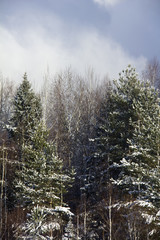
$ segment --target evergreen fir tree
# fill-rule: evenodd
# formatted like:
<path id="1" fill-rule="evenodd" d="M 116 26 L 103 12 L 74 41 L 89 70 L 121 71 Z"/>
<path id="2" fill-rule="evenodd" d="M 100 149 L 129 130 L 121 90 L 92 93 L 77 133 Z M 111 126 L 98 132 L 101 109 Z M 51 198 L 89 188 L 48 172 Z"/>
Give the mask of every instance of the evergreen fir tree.
<path id="1" fill-rule="evenodd" d="M 29 82 L 27 78 L 27 74 L 25 73 L 21 84 L 17 90 L 13 103 L 13 111 L 12 116 L 10 120 L 10 124 L 8 127 L 9 132 L 15 143 L 17 145 L 18 155 L 19 160 L 21 160 L 21 157 L 22 145 L 31 139 L 29 138 L 40 120 L 42 116 L 42 108 L 40 100 L 33 91 Z"/>
<path id="2" fill-rule="evenodd" d="M 128 67 L 120 76 L 119 81 L 115 82 L 115 88 L 110 97 L 107 108 L 106 118 L 102 120 L 99 129 L 98 137 L 92 140 L 97 147 L 94 157 L 90 158 L 88 162 L 89 170 L 89 182 L 85 187 L 93 189 L 92 200 L 94 199 L 93 203 L 104 207 L 104 212 L 107 207 L 102 204 L 104 200 L 109 205 L 110 194 L 109 193 L 110 185 L 112 188 L 112 199 L 114 193 L 114 201 L 117 202 L 117 209 L 119 209 L 126 204 L 127 208 L 129 208 L 128 202 L 136 202 L 140 216 L 149 216 L 156 221 L 151 221 L 148 230 L 153 233 L 152 229 L 157 229 L 157 214 L 159 205 L 159 195 L 160 185 L 158 180 L 159 178 L 159 141 L 160 137 L 159 122 L 159 101 L 157 92 L 146 83 L 140 82 L 134 69 Z M 113 202 L 110 208 L 115 213 L 116 207 L 112 208 Z M 154 211 L 150 211 L 150 204 L 153 205 Z M 131 216 L 132 210 L 131 207 L 128 216 Z M 141 205 L 142 201 L 145 206 L 145 210 Z M 147 238 L 149 233 L 146 233 L 146 240 Z M 100 218 L 99 218 L 99 222 L 103 222 Z M 114 223 L 112 223 L 112 228 L 114 228 Z M 153 222 L 156 223 L 153 228 Z"/>
<path id="3" fill-rule="evenodd" d="M 31 137 L 30 143 L 23 146 L 22 151 L 22 162 L 18 163 L 22 166 L 21 171 L 17 171 L 17 177 L 15 183 L 17 199 L 19 199 L 19 204 L 24 207 L 27 207 L 29 212 L 31 209 L 31 216 L 35 214 L 34 207 L 38 206 L 39 211 L 40 209 L 45 210 L 44 222 L 45 229 L 48 235 L 49 228 L 48 230 L 47 226 L 48 222 L 51 228 L 51 234 L 58 234 L 56 239 L 60 239 L 59 237 L 63 227 L 65 224 L 65 220 L 63 221 L 64 216 L 70 212 L 63 201 L 63 196 L 71 185 L 73 178 L 73 173 L 66 173 L 63 169 L 63 162 L 60 158 L 56 156 L 55 151 L 55 147 L 52 143 L 47 141 L 48 139 L 48 132 L 42 122 L 35 129 L 35 131 Z M 43 222 L 38 218 L 37 220 L 38 228 L 36 227 L 32 217 L 27 220 L 28 222 L 24 223 L 24 231 L 22 235 L 26 234 L 27 230 L 31 234 L 35 232 L 37 238 L 40 230 L 42 232 L 39 225 Z M 22 226 L 19 226 L 16 231 L 17 234 Z M 44 233 L 44 240 L 49 238 L 45 238 L 45 234 Z M 52 227 L 56 225 L 56 228 Z"/>
<path id="4" fill-rule="evenodd" d="M 76 240 L 77 239 L 76 234 L 76 232 L 74 226 L 72 222 L 71 215 L 70 218 L 68 222 L 66 227 L 65 228 L 63 236 L 62 235 L 62 240 Z"/>
<path id="5" fill-rule="evenodd" d="M 36 205 L 52 207 L 54 208 L 57 205 L 63 205 L 63 195 L 66 191 L 69 186 L 71 186 L 72 177 L 65 173 L 63 169 L 63 161 L 56 156 L 55 151 L 55 146 L 51 143 L 47 142 L 48 132 L 45 127 L 42 123 L 37 126 L 35 131 L 31 138 L 31 141 L 29 145 L 24 145 L 22 153 L 22 172 L 17 171 L 18 176 L 16 186 L 17 194 L 24 205 Z"/>

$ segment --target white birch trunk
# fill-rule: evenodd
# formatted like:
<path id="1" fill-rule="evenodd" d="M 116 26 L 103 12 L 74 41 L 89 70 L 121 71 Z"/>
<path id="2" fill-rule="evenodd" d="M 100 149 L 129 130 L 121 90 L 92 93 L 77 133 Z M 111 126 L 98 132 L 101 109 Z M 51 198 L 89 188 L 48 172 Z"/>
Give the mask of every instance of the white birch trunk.
<path id="1" fill-rule="evenodd" d="M 3 220 L 2 216 L 3 206 L 3 197 L 4 193 L 3 191 L 4 185 L 5 169 L 5 159 L 4 152 L 5 154 L 4 149 L 4 143 L 3 141 L 2 154 L 2 171 L 1 182 L 1 186 L 0 201 L 0 240 L 2 239 L 2 234 Z"/>
<path id="2" fill-rule="evenodd" d="M 112 240 L 112 206 L 111 208 L 112 204 L 112 201 L 111 194 L 110 192 L 109 201 L 109 240 Z"/>

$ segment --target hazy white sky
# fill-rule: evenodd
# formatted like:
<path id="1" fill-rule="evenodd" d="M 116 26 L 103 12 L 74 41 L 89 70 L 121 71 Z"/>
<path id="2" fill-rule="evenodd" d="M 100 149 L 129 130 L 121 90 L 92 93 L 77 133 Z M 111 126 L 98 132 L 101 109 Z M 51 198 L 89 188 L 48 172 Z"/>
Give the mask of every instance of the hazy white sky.
<path id="1" fill-rule="evenodd" d="M 160 46 L 159 42 L 160 34 L 159 21 L 160 23 L 160 0 L 75 0 L 0 0 L 0 71 L 3 75 L 15 81 L 20 82 L 24 73 L 27 72 L 30 80 L 39 85 L 42 81 L 45 73 L 48 67 L 51 75 L 70 66 L 76 71 L 82 73 L 89 67 L 93 67 L 96 73 L 102 76 L 107 74 L 112 78 L 117 77 L 119 72 L 129 64 L 132 64 L 139 72 L 143 69 L 147 60 L 156 57 L 160 59 Z"/>

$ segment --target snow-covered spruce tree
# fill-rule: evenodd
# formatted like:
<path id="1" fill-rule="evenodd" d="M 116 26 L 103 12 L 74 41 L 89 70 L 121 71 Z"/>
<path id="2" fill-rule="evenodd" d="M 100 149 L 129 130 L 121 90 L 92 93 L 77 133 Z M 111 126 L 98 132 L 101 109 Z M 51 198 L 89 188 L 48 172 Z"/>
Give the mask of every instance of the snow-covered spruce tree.
<path id="1" fill-rule="evenodd" d="M 122 167 L 124 174 L 119 174 L 119 186 L 125 184 L 127 189 L 128 187 L 132 195 L 140 198 L 144 200 L 148 199 L 156 205 L 157 201 L 159 202 L 160 196 L 159 189 L 160 191 L 159 178 L 159 149 L 160 135 L 159 124 L 160 118 L 159 111 L 160 113 L 159 100 L 156 91 L 150 88 L 149 84 L 142 88 L 141 95 L 138 101 L 133 101 L 133 107 L 137 114 L 137 121 L 129 120 L 134 128 L 133 134 L 132 138 L 128 138 L 129 150 L 125 157 L 121 160 L 119 165 L 117 165 L 117 168 Z"/>
<path id="2" fill-rule="evenodd" d="M 153 89 L 151 89 L 149 84 L 145 84 L 145 85 L 141 87 L 141 94 L 138 100 L 133 102 L 133 107 L 137 115 L 137 121 L 130 120 L 131 123 L 134 129 L 132 138 L 128 138 L 129 151 L 116 167 L 120 172 L 118 179 L 113 179 L 113 183 L 118 187 L 122 189 L 123 193 L 129 194 L 132 198 L 133 205 L 137 207 L 139 212 L 147 226 L 148 237 L 155 239 L 158 231 L 159 227 L 160 220 L 157 214 L 160 206 L 160 184 L 159 180 L 160 176 L 159 162 L 160 131 L 159 125 L 160 121 L 160 109 L 159 104 L 158 93 Z M 133 235 L 136 233 L 132 233 Z"/>
<path id="3" fill-rule="evenodd" d="M 27 78 L 27 74 L 25 72 L 23 79 L 23 80 L 16 93 L 13 102 L 13 112 L 10 121 L 10 125 L 8 126 L 8 130 L 15 143 L 17 147 L 18 155 L 18 160 L 21 160 L 21 157 L 22 145 L 31 139 L 29 138 L 40 120 L 42 116 L 42 108 L 40 99 L 34 92 L 31 87 L 31 85 Z"/>
<path id="4" fill-rule="evenodd" d="M 76 235 L 76 230 L 72 222 L 72 220 L 71 215 L 68 223 L 66 227 L 65 228 L 64 233 L 62 237 L 62 240 L 70 240 L 68 239 L 73 240 L 77 240 L 77 235 L 76 237 L 77 233 Z"/>
<path id="5" fill-rule="evenodd" d="M 23 142 L 29 140 L 29 135 L 32 131 L 35 125 L 39 121 L 41 113 L 41 104 L 38 97 L 36 96 L 31 88 L 30 84 L 25 73 L 24 78 L 22 83 L 15 93 L 13 84 L 5 81 L 0 83 L 1 87 L 0 116 L 1 140 L 5 143 L 5 147 L 7 148 L 5 164 L 5 177 L 6 181 L 5 188 L 4 209 L 6 218 L 4 226 L 5 234 L 10 238 L 12 233 L 11 229 L 12 221 L 15 222 L 13 215 L 18 219 L 18 210 L 14 208 L 16 200 L 15 198 L 13 181 L 15 177 L 15 171 L 16 167 L 15 160 L 21 161 L 21 151 Z M 12 213 L 17 210 L 16 214 Z M 7 212 L 8 208 L 10 210 Z"/>
<path id="6" fill-rule="evenodd" d="M 28 207 L 28 209 L 32 209 L 33 207 L 38 205 L 40 207 L 45 208 L 47 215 L 55 215 L 50 218 L 55 222 L 60 225 L 59 229 L 61 229 L 61 225 L 62 219 L 58 214 L 58 212 L 62 212 L 59 214 L 62 215 L 64 211 L 59 211 L 57 210 L 57 206 L 64 206 L 63 195 L 71 185 L 72 179 L 72 174 L 68 174 L 64 172 L 63 167 L 63 161 L 56 156 L 55 152 L 55 148 L 53 144 L 47 141 L 48 136 L 48 132 L 42 122 L 35 129 L 34 133 L 31 137 L 30 143 L 23 146 L 22 151 L 22 166 L 22 170 L 17 172 L 16 187 L 16 191 L 17 197 L 21 206 Z M 52 229 L 53 231 L 56 229 Z"/>
<path id="7" fill-rule="evenodd" d="M 100 210 L 104 213 L 108 208 L 108 222 L 96 215 L 95 218 L 99 219 L 99 227 L 103 232 L 99 230 L 99 233 L 111 238 L 118 230 L 117 223 L 112 221 L 114 214 L 122 213 L 128 216 L 128 219 L 123 219 L 126 223 L 133 212 L 133 208 L 129 207 L 129 202 L 132 202 L 142 219 L 140 220 L 144 225 L 143 230 L 136 230 L 139 238 L 148 239 L 148 236 L 156 232 L 156 225 L 158 220 L 159 194 L 160 187 L 159 182 L 159 132 L 159 100 L 156 91 L 147 84 L 139 81 L 134 69 L 128 67 L 120 76 L 119 80 L 115 84 L 115 88 L 111 95 L 106 108 L 107 115 L 105 112 L 106 119 L 102 119 L 99 129 L 98 137 L 92 141 L 98 147 L 93 158 L 89 159 L 88 163 L 89 169 L 89 184 L 85 185 L 89 188 L 93 189 L 93 197 L 96 207 L 100 206 Z M 128 235 L 124 237 L 130 236 L 130 230 L 128 226 Z M 154 221 L 146 221 L 149 217 Z M 103 203 L 108 201 L 108 207 Z M 125 211 L 120 212 L 125 205 Z M 112 187 L 112 197 L 109 188 L 110 190 Z M 154 240 L 156 235 L 151 236 Z M 131 234 L 135 235 L 135 231 Z M 98 227 L 95 228 L 97 232 Z M 115 203 L 113 207 L 113 202 Z"/>
<path id="8" fill-rule="evenodd" d="M 47 141 L 48 132 L 42 122 L 36 128 L 34 133 L 31 138 L 30 144 L 23 146 L 22 156 L 23 160 L 22 165 L 22 172 L 18 173 L 19 178 L 17 184 L 17 193 L 25 206 L 29 204 L 36 205 L 34 204 L 49 206 L 63 205 L 63 200 L 62 196 L 66 190 L 70 185 L 71 178 L 66 174 L 64 173 L 63 168 L 63 161 L 55 155 L 55 146 Z"/>

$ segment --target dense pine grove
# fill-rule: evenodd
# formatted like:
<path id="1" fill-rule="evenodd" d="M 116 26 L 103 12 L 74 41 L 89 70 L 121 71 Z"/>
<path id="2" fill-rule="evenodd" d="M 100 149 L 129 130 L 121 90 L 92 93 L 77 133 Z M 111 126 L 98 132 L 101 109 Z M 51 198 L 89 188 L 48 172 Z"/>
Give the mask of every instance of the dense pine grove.
<path id="1" fill-rule="evenodd" d="M 119 74 L 119 78 L 113 81 L 96 77 L 91 70 L 83 77 L 78 75 L 69 70 L 57 75 L 51 80 L 46 75 L 45 84 L 41 93 L 35 93 L 25 72 L 21 84 L 17 87 L 11 82 L 1 77 L 0 106 L 0 220 L 0 240 L 33 239 L 79 240 L 160 240 L 160 101 L 159 97 L 160 75 L 160 64 L 155 60 L 148 63 L 142 74 L 138 75 L 135 69 L 129 66 Z"/>

